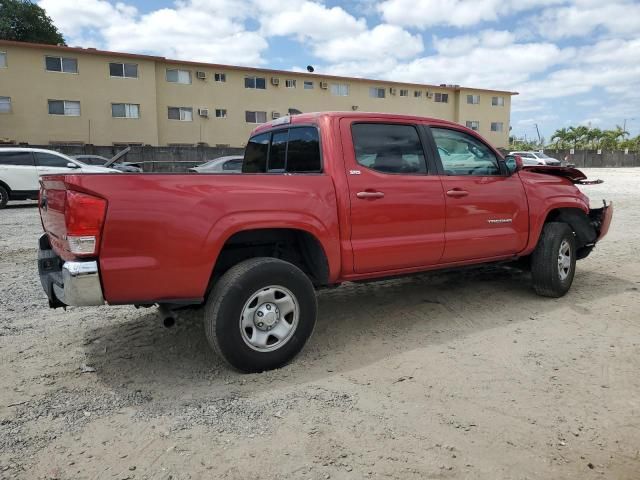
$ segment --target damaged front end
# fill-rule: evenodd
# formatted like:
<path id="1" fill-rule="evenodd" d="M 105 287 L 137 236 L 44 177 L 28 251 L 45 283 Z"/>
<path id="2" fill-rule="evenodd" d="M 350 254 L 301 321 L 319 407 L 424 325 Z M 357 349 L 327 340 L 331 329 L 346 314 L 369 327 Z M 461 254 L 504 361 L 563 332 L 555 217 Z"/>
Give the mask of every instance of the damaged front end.
<path id="1" fill-rule="evenodd" d="M 608 205 L 604 199 L 603 202 L 603 206 L 595 209 L 590 209 L 589 213 L 589 217 L 592 225 L 597 234 L 596 239 L 594 243 L 602 239 L 608 232 L 613 214 L 613 203 L 610 201 Z"/>

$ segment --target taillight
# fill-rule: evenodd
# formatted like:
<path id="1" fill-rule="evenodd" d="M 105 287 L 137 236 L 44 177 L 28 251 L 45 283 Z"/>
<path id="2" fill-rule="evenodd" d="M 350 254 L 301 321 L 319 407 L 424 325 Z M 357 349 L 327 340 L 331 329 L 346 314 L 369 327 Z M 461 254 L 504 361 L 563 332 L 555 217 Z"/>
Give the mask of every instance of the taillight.
<path id="1" fill-rule="evenodd" d="M 86 194 L 68 190 L 66 190 L 66 197 L 65 220 L 68 246 L 70 252 L 76 255 L 83 256 L 90 256 L 98 253 L 100 235 L 105 216 L 107 203 L 106 200 Z"/>

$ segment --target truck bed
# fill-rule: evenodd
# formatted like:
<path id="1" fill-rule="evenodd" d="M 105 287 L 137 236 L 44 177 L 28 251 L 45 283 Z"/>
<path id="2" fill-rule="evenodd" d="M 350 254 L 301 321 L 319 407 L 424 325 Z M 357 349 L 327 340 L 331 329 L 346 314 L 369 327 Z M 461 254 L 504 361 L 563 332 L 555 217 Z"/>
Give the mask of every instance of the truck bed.
<path id="1" fill-rule="evenodd" d="M 48 206 L 40 209 L 44 226 L 56 254 L 65 259 L 72 257 L 56 240 L 64 237 L 64 197 L 66 189 L 104 198 L 107 202 L 106 215 L 100 240 L 98 262 L 105 300 L 111 304 L 171 302 L 198 302 L 203 301 L 215 261 L 226 240 L 247 226 L 253 228 L 297 228 L 307 230 L 321 242 L 329 259 L 339 260 L 339 232 L 335 189 L 331 178 L 324 174 L 298 176 L 261 174 L 133 174 L 129 175 L 98 174 L 90 175 L 43 176 L 41 194 L 48 198 Z M 328 265 L 332 274 L 338 275 L 339 265 Z"/>

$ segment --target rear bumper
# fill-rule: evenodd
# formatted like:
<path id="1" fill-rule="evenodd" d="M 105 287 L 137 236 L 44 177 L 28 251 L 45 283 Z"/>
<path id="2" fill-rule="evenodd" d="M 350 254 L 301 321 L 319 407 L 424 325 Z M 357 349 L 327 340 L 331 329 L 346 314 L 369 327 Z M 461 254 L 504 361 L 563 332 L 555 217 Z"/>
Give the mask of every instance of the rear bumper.
<path id="1" fill-rule="evenodd" d="M 45 234 L 39 238 L 38 269 L 42 286 L 49 300 L 49 304 L 51 308 L 70 306 L 92 306 L 104 304 L 97 262 L 92 260 L 82 261 L 63 261 L 52 249 L 47 235 Z"/>

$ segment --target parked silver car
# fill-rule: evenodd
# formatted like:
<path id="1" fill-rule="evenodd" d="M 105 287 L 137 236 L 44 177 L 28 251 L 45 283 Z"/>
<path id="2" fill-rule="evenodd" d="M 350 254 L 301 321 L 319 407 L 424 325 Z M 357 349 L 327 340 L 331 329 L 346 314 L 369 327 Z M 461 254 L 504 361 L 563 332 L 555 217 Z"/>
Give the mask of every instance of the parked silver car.
<path id="1" fill-rule="evenodd" d="M 207 161 L 207 162 L 195 167 L 189 168 L 189 172 L 204 173 L 242 173 L 243 156 L 239 155 L 235 155 L 233 156 L 226 156 Z"/>
<path id="2" fill-rule="evenodd" d="M 509 155 L 517 155 L 521 157 L 524 165 L 529 166 L 547 165 L 550 166 L 561 166 L 561 161 L 549 156 L 542 152 L 528 151 L 514 151 L 509 153 Z"/>

